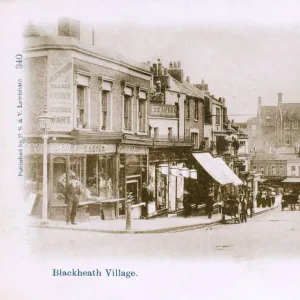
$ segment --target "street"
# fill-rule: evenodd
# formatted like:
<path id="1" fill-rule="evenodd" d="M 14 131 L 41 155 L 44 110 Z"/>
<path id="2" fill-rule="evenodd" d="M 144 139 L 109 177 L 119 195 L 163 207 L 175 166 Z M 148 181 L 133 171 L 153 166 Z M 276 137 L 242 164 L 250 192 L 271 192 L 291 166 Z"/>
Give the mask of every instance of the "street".
<path id="1" fill-rule="evenodd" d="M 119 258 L 126 259 L 144 259 L 145 257 L 153 259 L 159 258 L 180 259 L 216 259 L 214 258 L 236 260 L 263 259 L 291 257 L 299 257 L 300 244 L 299 233 L 300 211 L 281 211 L 280 208 L 252 219 L 248 218 L 248 223 L 237 224 L 231 223 L 204 229 L 162 234 L 145 234 L 139 235 L 105 234 L 89 232 L 28 228 L 28 239 L 31 254 L 40 257 L 82 259 L 87 257 L 94 258 L 104 257 L 115 259 Z M 148 222 L 155 222 L 154 219 Z"/>
<path id="2" fill-rule="evenodd" d="M 207 299 L 239 299 L 241 292 L 244 299 L 298 299 L 297 290 L 299 279 L 299 256 L 300 244 L 299 233 L 300 211 L 282 211 L 277 209 L 248 220 L 248 223 L 219 225 L 212 227 L 189 231 L 160 234 L 152 234 L 128 235 L 34 228 L 22 228 L 22 241 L 18 241 L 11 232 L 7 232 L 10 236 L 10 252 L 2 248 L 2 256 L 5 260 L 4 270 L 6 270 L 2 282 L 9 291 L 2 299 L 55 299 L 65 299 L 72 295 L 72 299 L 79 300 L 95 299 L 95 294 L 104 295 L 100 299 L 138 299 L 200 299 L 199 294 Z M 137 272 L 137 276 L 130 279 L 123 278 L 91 277 L 52 277 L 53 268 L 69 271 L 73 269 L 90 270 L 118 269 Z M 155 288 L 156 297 L 146 291 Z M 14 264 L 11 270 L 11 258 Z"/>

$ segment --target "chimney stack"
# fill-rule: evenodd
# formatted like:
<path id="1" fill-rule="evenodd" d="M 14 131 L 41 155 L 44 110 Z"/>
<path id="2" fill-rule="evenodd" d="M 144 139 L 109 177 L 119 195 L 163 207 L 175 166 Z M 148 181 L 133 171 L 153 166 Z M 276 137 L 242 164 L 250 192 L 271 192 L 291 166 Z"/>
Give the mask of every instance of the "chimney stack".
<path id="1" fill-rule="evenodd" d="M 153 63 L 153 71 L 154 75 L 157 75 L 157 64 L 155 63 Z"/>
<path id="2" fill-rule="evenodd" d="M 75 38 L 80 40 L 80 21 L 78 20 L 74 20 L 66 18 L 65 18 L 58 20 L 58 36 L 67 36 Z"/>
<path id="3" fill-rule="evenodd" d="M 203 85 L 205 86 L 204 89 L 206 91 L 208 91 L 208 84 Z"/>
<path id="4" fill-rule="evenodd" d="M 262 101 L 260 95 L 258 98 L 258 106 L 260 107 L 262 105 Z"/>
<path id="5" fill-rule="evenodd" d="M 174 62 L 174 68 L 177 69 L 177 62 Z"/>
<path id="6" fill-rule="evenodd" d="M 172 69 L 173 67 L 173 63 L 171 61 L 169 64 L 169 68 Z"/>
<path id="7" fill-rule="evenodd" d="M 167 76 L 168 74 L 168 69 L 166 68 L 164 68 L 164 75 Z"/>
<path id="8" fill-rule="evenodd" d="M 161 76 L 162 74 L 162 62 L 161 64 L 160 59 L 158 59 L 158 75 Z"/>
<path id="9" fill-rule="evenodd" d="M 181 61 L 178 61 L 178 67 L 180 70 L 181 66 Z"/>

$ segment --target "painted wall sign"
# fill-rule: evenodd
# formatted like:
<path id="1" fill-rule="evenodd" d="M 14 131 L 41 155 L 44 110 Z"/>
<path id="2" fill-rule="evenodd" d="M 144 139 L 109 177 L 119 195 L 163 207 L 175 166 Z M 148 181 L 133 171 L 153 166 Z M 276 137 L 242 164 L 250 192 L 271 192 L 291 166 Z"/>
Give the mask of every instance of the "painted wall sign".
<path id="1" fill-rule="evenodd" d="M 174 105 L 151 105 L 150 108 L 150 115 L 154 117 L 158 117 L 173 118 L 177 118 L 178 116 L 178 110 L 176 106 Z"/>
<path id="2" fill-rule="evenodd" d="M 54 119 L 52 125 L 52 131 L 71 131 L 73 128 L 73 59 L 70 52 L 66 51 L 50 51 L 48 59 L 48 110 Z"/>
<path id="3" fill-rule="evenodd" d="M 135 146 L 129 145 L 123 145 L 119 147 L 119 151 L 118 152 L 122 154 L 138 154 L 147 155 L 149 152 L 148 148 Z"/>
<path id="4" fill-rule="evenodd" d="M 94 154 L 111 153 L 115 153 L 116 151 L 116 145 L 112 144 L 89 144 L 75 145 L 67 143 L 53 143 L 48 145 L 48 153 L 55 154 Z M 25 154 L 43 154 L 43 144 L 32 143 L 28 143 L 24 145 L 24 150 Z"/>

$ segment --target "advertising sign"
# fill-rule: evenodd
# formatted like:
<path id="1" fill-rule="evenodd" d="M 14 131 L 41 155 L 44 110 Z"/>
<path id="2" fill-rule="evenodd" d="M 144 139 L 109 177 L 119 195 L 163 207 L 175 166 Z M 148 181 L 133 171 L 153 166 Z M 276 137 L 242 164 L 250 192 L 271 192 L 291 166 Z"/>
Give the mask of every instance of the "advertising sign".
<path id="1" fill-rule="evenodd" d="M 52 131 L 71 131 L 73 128 L 73 59 L 70 52 L 66 51 L 50 51 L 50 54 L 48 58 L 48 110 L 54 119 L 52 125 Z"/>

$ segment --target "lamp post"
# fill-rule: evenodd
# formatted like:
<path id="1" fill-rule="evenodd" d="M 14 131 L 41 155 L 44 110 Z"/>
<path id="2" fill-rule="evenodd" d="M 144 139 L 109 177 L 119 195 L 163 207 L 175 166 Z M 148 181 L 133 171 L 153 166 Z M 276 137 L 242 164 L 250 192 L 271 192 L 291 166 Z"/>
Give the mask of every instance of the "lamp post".
<path id="1" fill-rule="evenodd" d="M 43 134 L 43 142 L 44 146 L 43 157 L 43 191 L 42 212 L 42 222 L 47 222 L 48 216 L 48 201 L 47 180 L 47 147 L 48 133 L 51 129 L 52 122 L 53 118 L 49 115 L 47 109 L 47 108 L 46 104 L 43 112 L 38 119 L 40 128 L 42 130 Z"/>

